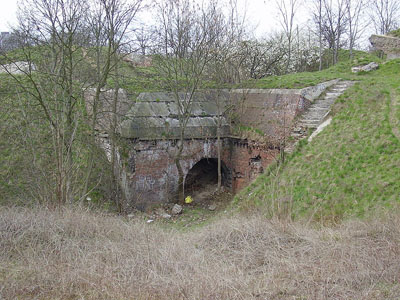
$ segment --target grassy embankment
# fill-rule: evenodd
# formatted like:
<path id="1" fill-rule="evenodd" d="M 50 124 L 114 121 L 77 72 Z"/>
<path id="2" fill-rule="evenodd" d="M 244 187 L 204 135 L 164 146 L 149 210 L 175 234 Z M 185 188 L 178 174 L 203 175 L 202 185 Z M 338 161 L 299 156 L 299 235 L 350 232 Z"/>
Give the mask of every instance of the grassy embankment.
<path id="1" fill-rule="evenodd" d="M 302 217 L 331 222 L 336 222 L 350 216 L 363 216 L 373 212 L 376 206 L 391 207 L 400 201 L 400 141 L 396 134 L 399 129 L 400 110 L 398 101 L 393 100 L 400 98 L 400 60 L 394 60 L 381 65 L 380 69 L 371 73 L 354 75 L 348 73 L 333 74 L 333 77 L 359 80 L 356 84 L 342 95 L 333 107 L 333 122 L 309 144 L 303 142 L 300 149 L 280 168 L 272 168 L 244 190 L 238 198 L 239 206 L 246 209 L 263 209 L 269 216 L 285 214 L 297 218 Z M 305 74 L 299 74 L 298 81 L 307 81 L 322 77 L 327 80 L 332 70 L 310 74 L 311 79 Z"/>

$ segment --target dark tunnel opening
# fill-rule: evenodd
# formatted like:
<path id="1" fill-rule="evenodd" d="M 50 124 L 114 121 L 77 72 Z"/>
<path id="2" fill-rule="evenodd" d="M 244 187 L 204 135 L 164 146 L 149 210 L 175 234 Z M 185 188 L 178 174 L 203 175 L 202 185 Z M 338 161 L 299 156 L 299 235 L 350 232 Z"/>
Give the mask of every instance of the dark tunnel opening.
<path id="1" fill-rule="evenodd" d="M 193 194 L 197 191 L 205 189 L 216 189 L 218 182 L 218 160 L 215 158 L 203 158 L 192 167 L 189 171 L 186 177 L 185 182 L 185 194 Z M 230 172 L 223 162 L 222 163 L 221 173 L 222 177 L 222 186 L 229 188 L 231 187 L 231 177 Z"/>

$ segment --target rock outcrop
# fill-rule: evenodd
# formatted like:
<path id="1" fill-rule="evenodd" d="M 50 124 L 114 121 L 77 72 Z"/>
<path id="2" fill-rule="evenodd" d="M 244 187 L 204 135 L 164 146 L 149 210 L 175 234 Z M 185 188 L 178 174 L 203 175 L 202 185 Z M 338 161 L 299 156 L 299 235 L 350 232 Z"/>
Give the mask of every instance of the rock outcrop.
<path id="1" fill-rule="evenodd" d="M 353 73 L 364 72 L 369 72 L 375 70 L 379 68 L 379 66 L 376 62 L 372 62 L 368 64 L 367 65 L 354 67 L 351 69 Z"/>

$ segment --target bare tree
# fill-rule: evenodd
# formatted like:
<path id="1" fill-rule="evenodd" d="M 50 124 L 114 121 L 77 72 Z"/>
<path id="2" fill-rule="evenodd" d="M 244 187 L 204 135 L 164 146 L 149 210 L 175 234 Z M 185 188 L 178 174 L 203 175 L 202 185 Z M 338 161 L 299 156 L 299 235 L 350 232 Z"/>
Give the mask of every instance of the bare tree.
<path id="1" fill-rule="evenodd" d="M 10 70 L 10 74 L 23 94 L 26 101 L 40 108 L 48 129 L 52 152 L 48 166 L 54 166 L 48 180 L 55 180 L 55 199 L 58 204 L 70 203 L 75 200 L 84 198 L 88 191 L 88 182 L 95 159 L 90 141 L 94 140 L 97 116 L 97 108 L 100 92 L 107 84 L 116 63 L 116 59 L 126 31 L 138 5 L 129 10 L 121 10 L 122 0 L 102 0 L 88 3 L 77 0 L 24 0 L 20 8 L 19 23 L 15 33 L 19 43 L 19 59 L 27 62 L 22 68 L 12 56 L 4 58 L 18 69 L 20 74 L 16 74 Z M 86 120 L 84 91 L 89 87 L 94 87 L 96 96 L 91 108 L 92 126 L 83 126 Z"/>
<path id="2" fill-rule="evenodd" d="M 366 0 L 346 0 L 346 9 L 348 29 L 350 57 L 351 60 L 353 57 L 353 50 L 357 41 L 360 37 L 362 33 L 365 29 L 367 24 L 365 24 L 363 16 L 363 12 L 366 6 Z"/>
<path id="3" fill-rule="evenodd" d="M 276 34 L 278 35 L 271 36 L 260 41 L 254 40 L 240 42 L 239 54 L 242 58 L 241 71 L 245 78 L 259 79 L 268 76 L 275 75 L 279 75 L 286 72 L 286 63 L 285 58 L 288 51 L 285 42 L 285 37 L 281 34 Z"/>
<path id="4" fill-rule="evenodd" d="M 318 0 L 318 23 L 319 31 L 318 29 L 319 43 L 319 69 L 321 72 L 322 68 L 322 0 Z"/>
<path id="5" fill-rule="evenodd" d="M 299 29 L 296 35 L 296 52 L 294 53 L 293 68 L 295 72 L 300 72 L 313 71 L 318 70 L 320 65 L 322 66 L 320 59 L 320 57 L 322 50 L 319 46 L 319 36 L 315 36 L 310 28 L 305 28 L 303 29 Z"/>
<path id="6" fill-rule="evenodd" d="M 370 13 L 370 18 L 374 26 L 375 30 L 378 34 L 385 34 L 391 31 L 396 29 L 399 25 L 398 20 L 400 17 L 400 2 L 397 0 L 371 0 L 369 3 L 371 8 Z"/>
<path id="7" fill-rule="evenodd" d="M 143 24 L 141 27 L 136 30 L 134 34 L 135 36 L 135 41 L 139 49 L 140 54 L 143 55 L 149 54 L 150 49 L 154 40 L 155 30 L 152 28 L 146 28 Z"/>
<path id="8" fill-rule="evenodd" d="M 288 73 L 292 58 L 292 45 L 294 37 L 294 33 L 295 15 L 301 3 L 301 0 L 275 0 L 277 7 L 278 7 L 281 19 L 281 24 L 286 36 L 288 44 L 286 71 Z"/>
<path id="9" fill-rule="evenodd" d="M 222 139 L 223 129 L 226 124 L 227 117 L 232 111 L 232 101 L 227 83 L 239 82 L 243 79 L 249 78 L 245 70 L 244 72 L 247 57 L 243 50 L 243 40 L 248 37 L 248 27 L 246 21 L 246 9 L 239 10 L 237 0 L 228 0 L 228 9 L 218 9 L 218 2 L 216 1 L 212 4 L 214 13 L 213 30 L 215 35 L 212 42 L 213 52 L 210 61 L 206 67 L 206 76 L 210 79 L 217 90 L 209 91 L 211 94 L 211 101 L 215 102 L 217 110 L 216 122 L 217 128 L 217 163 L 218 181 L 217 190 L 220 191 L 222 184 L 222 162 L 221 158 L 222 152 Z"/>
<path id="10" fill-rule="evenodd" d="M 225 74 L 225 82 L 237 83 L 247 79 L 242 72 L 242 67 L 244 62 L 244 58 L 241 54 L 241 43 L 246 40 L 250 40 L 251 30 L 247 23 L 247 13 L 246 8 L 241 10 L 238 6 L 238 0 L 229 0 L 228 5 L 227 14 L 224 21 L 225 26 L 221 26 L 221 30 L 219 40 L 219 44 L 217 56 L 220 61 L 219 68 L 219 75 Z"/>
<path id="11" fill-rule="evenodd" d="M 368 25 L 364 13 L 366 6 L 366 0 L 312 0 L 311 2 L 313 5 L 311 9 L 313 22 L 317 25 L 317 33 L 319 40 L 319 69 L 321 70 L 323 66 L 324 43 L 327 47 L 331 56 L 331 64 L 337 64 L 339 49 L 348 45 L 350 52 L 350 58 L 353 58 L 353 51 L 357 42 Z"/>
<path id="12" fill-rule="evenodd" d="M 35 101 L 43 111 L 51 133 L 54 163 L 56 167 L 53 174 L 56 184 L 55 196 L 58 204 L 71 202 L 76 195 L 77 191 L 73 184 L 76 177 L 77 167 L 74 161 L 79 154 L 75 148 L 78 131 L 78 126 L 81 113 L 79 107 L 82 102 L 82 83 L 77 82 L 78 68 L 83 67 L 85 63 L 81 55 L 82 51 L 82 45 L 86 37 L 79 30 L 84 24 L 84 13 L 87 9 L 87 5 L 75 0 L 26 0 L 21 4 L 19 19 L 19 26 L 16 34 L 19 38 L 20 47 L 23 59 L 27 61 L 28 67 L 20 70 L 24 76 L 18 76 L 10 73 L 20 88 Z"/>
<path id="13" fill-rule="evenodd" d="M 166 88 L 173 94 L 178 110 L 178 119 L 180 131 L 178 144 L 174 159 L 178 174 L 179 201 L 183 202 L 184 196 L 184 175 L 181 163 L 184 147 L 185 131 L 191 115 L 193 103 L 196 91 L 202 86 L 207 65 L 211 60 L 215 51 L 215 42 L 218 35 L 216 26 L 219 22 L 216 20 L 221 16 L 214 0 L 207 5 L 198 6 L 194 1 L 186 0 L 167 0 L 158 4 L 158 11 L 161 22 L 158 34 L 160 38 L 159 47 L 163 52 L 156 60 L 156 67 L 162 76 Z"/>
<path id="14" fill-rule="evenodd" d="M 336 64 L 338 60 L 338 52 L 342 45 L 342 38 L 346 30 L 346 24 L 347 20 L 345 11 L 346 5 L 345 7 L 346 0 L 337 0 L 334 2 L 331 0 L 323 0 L 324 16 L 322 20 L 322 30 L 324 38 L 327 41 L 329 49 L 332 51 L 332 64 Z"/>
<path id="15" fill-rule="evenodd" d="M 143 0 L 125 1 L 127 0 L 102 0 L 94 2 L 87 20 L 88 30 L 91 34 L 91 46 L 89 49 L 87 58 L 95 60 L 95 80 L 89 85 L 94 91 L 94 96 L 89 104 L 90 108 L 92 145 L 97 148 L 96 136 L 101 120 L 110 116 L 105 128 L 100 128 L 108 133 L 111 150 L 111 163 L 112 185 L 117 190 L 119 185 L 116 175 L 117 166 L 116 155 L 118 146 L 117 143 L 117 119 L 118 111 L 117 107 L 120 106 L 119 89 L 119 65 L 124 54 L 122 53 L 125 47 L 130 41 L 127 37 L 130 33 L 130 28 L 138 12 L 142 6 Z M 96 157 L 94 150 L 89 153 L 87 176 L 85 186 L 84 195 L 88 192 L 88 184 L 93 168 Z M 106 85 L 115 90 L 113 100 L 105 99 L 110 103 L 102 103 L 101 99 L 101 95 Z M 115 192 L 114 195 L 116 204 L 121 211 L 123 205 L 119 199 L 119 193 Z M 111 78 L 114 86 L 107 83 Z"/>
<path id="16" fill-rule="evenodd" d="M 312 9 L 312 13 L 315 23 L 317 23 L 318 27 L 318 31 L 319 49 L 319 71 L 323 70 L 322 69 L 322 62 L 323 44 L 322 40 L 323 36 L 322 28 L 323 10 L 323 0 L 313 0 L 312 3 L 314 4 L 314 8 Z"/>

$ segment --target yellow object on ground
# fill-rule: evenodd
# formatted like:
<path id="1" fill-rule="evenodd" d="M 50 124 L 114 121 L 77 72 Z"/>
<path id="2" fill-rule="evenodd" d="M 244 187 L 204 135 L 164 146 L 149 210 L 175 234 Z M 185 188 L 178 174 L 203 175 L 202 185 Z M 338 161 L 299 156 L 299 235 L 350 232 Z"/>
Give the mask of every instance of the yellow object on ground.
<path id="1" fill-rule="evenodd" d="M 191 196 L 187 196 L 185 199 L 185 203 L 188 204 L 192 203 L 193 201 L 192 197 Z"/>

